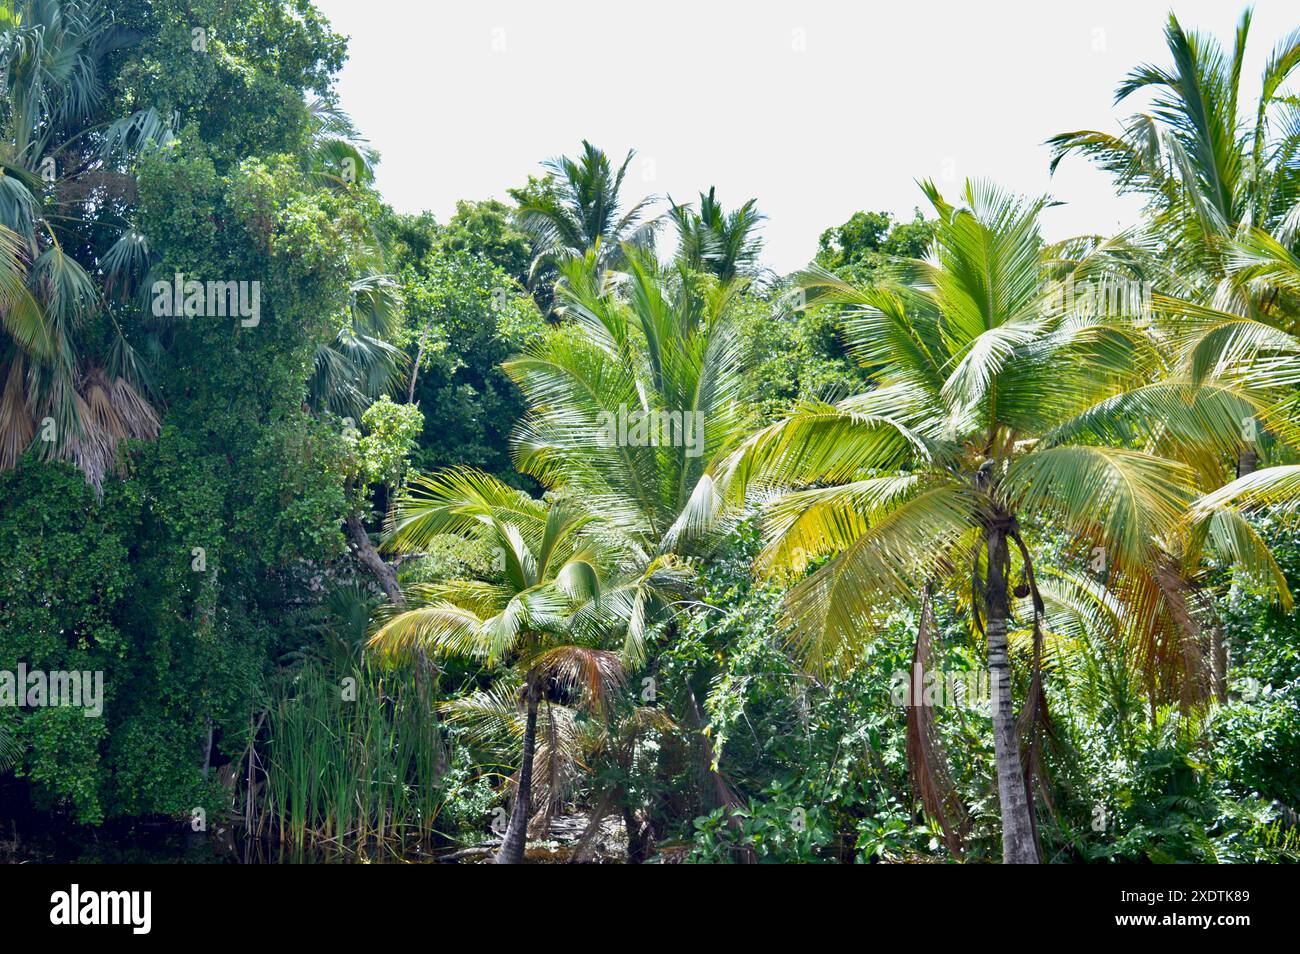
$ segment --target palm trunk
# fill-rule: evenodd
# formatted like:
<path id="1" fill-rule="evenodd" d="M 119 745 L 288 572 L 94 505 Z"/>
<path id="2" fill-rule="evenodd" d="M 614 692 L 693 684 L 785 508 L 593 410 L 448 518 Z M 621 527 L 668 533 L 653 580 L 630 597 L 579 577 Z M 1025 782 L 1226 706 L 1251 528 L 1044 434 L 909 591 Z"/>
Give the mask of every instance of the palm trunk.
<path id="1" fill-rule="evenodd" d="M 526 688 L 527 700 L 527 715 L 523 746 L 523 756 L 520 770 L 518 787 L 504 839 L 496 857 L 496 864 L 522 864 L 527 838 L 527 829 L 531 806 L 531 790 L 537 721 L 540 693 L 530 686 Z"/>
<path id="2" fill-rule="evenodd" d="M 1253 473 L 1258 469 L 1259 456 L 1258 451 L 1253 448 L 1244 448 L 1238 453 L 1237 468 L 1237 477 L 1242 477 Z"/>
<path id="3" fill-rule="evenodd" d="M 1033 822 L 1021 760 L 1017 721 L 1013 708 L 1007 634 L 1009 611 L 1008 583 L 1006 575 L 1010 563 L 1006 527 L 994 525 L 987 532 L 988 556 L 988 579 L 986 597 L 986 629 L 996 767 L 1003 839 L 1004 864 L 1031 864 L 1039 861 Z"/>
<path id="4" fill-rule="evenodd" d="M 353 513 L 347 516 L 347 524 L 357 556 L 374 574 L 392 604 L 400 606 L 405 605 L 405 599 L 398 582 L 395 568 L 381 557 L 371 541 L 359 514 Z"/>

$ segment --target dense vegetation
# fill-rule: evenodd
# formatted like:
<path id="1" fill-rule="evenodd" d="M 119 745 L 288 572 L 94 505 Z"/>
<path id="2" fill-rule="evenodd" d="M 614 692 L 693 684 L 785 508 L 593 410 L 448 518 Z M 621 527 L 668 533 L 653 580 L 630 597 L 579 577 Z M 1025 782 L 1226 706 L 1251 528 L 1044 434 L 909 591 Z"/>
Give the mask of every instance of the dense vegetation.
<path id="1" fill-rule="evenodd" d="M 911 221 L 865 210 L 826 230 L 805 271 L 780 277 L 761 267 L 761 203 L 704 183 L 696 201 L 631 195 L 622 162 L 585 141 L 572 157 L 522 162 L 509 202 L 462 200 L 448 222 L 393 212 L 373 185 L 376 154 L 338 106 L 331 86 L 347 47 L 306 0 L 21 0 L 0 10 L 0 671 L 103 673 L 102 714 L 0 697 L 0 808 L 23 826 L 97 827 L 138 820 L 344 852 L 428 849 L 463 857 L 734 861 L 1289 862 L 1300 852 L 1300 626 L 1292 612 L 1300 556 L 1300 103 L 1289 82 L 1300 61 L 1300 32 L 1278 43 L 1257 91 L 1240 71 L 1250 15 L 1228 49 L 1169 20 L 1167 65 L 1138 67 L 1120 84 L 1120 100 L 1150 94 L 1153 106 L 1110 131 L 1067 131 L 1053 139 L 1054 160 L 1083 155 L 1147 201 L 1143 223 L 1124 234 L 1046 243 L 1037 223 L 1045 203 L 975 181 L 951 196 L 924 182 Z"/>

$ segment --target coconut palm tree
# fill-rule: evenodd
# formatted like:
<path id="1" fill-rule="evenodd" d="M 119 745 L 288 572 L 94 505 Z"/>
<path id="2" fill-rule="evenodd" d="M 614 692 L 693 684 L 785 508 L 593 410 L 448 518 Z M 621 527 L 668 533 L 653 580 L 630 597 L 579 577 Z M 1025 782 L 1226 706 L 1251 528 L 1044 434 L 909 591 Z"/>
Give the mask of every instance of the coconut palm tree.
<path id="1" fill-rule="evenodd" d="M 669 215 L 677 232 L 679 244 L 677 257 L 692 269 L 711 273 L 725 283 L 740 277 L 753 275 L 757 268 L 757 259 L 762 247 L 762 240 L 756 233 L 765 217 L 757 209 L 755 199 L 751 199 L 730 213 L 725 213 L 715 197 L 715 190 L 712 186 L 707 194 L 701 193 L 698 213 L 688 205 L 671 204 Z"/>
<path id="2" fill-rule="evenodd" d="M 635 153 L 631 149 L 617 170 L 603 151 L 583 139 L 581 156 L 576 159 L 565 156 L 550 159 L 542 164 L 549 174 L 532 189 L 511 190 L 519 205 L 516 215 L 520 228 L 533 240 L 534 256 L 528 280 L 535 285 L 542 277 L 552 275 L 559 264 L 593 253 L 599 276 L 622 259 L 625 246 L 652 247 L 658 220 L 646 216 L 654 197 L 642 198 L 623 211 L 622 189 L 627 169 Z"/>
<path id="3" fill-rule="evenodd" d="M 1234 326 L 1232 317 L 1275 325 L 1295 322 L 1280 316 L 1278 298 L 1257 296 L 1233 274 L 1232 260 L 1241 242 L 1270 240 L 1294 252 L 1300 227 L 1300 106 L 1285 85 L 1300 62 L 1300 30 L 1280 40 L 1265 64 L 1257 98 L 1252 103 L 1243 93 L 1242 70 L 1252 18 L 1249 8 L 1241 16 L 1230 52 L 1211 36 L 1186 31 L 1172 13 L 1164 31 L 1172 66 L 1143 65 L 1133 70 L 1116 89 L 1116 104 L 1138 94 L 1151 94 L 1150 111 L 1129 117 L 1119 135 L 1089 129 L 1052 136 L 1053 170 L 1066 155 L 1081 153 L 1112 174 L 1120 191 L 1148 197 L 1148 225 L 1159 242 L 1168 273 L 1160 285 L 1167 296 L 1163 309 L 1177 319 L 1200 307 L 1215 309 L 1223 320 L 1202 326 L 1209 337 L 1190 344 L 1222 356 L 1237 357 L 1232 350 L 1258 334 L 1257 328 Z M 1249 445 L 1238 452 L 1238 474 L 1257 467 L 1258 449 Z M 1213 367 L 1203 354 L 1200 367 Z"/>
<path id="4" fill-rule="evenodd" d="M 1105 548 L 1112 563 L 1138 567 L 1151 558 L 1152 543 L 1176 525 L 1193 493 L 1193 475 L 1184 464 L 1113 443 L 1084 443 L 1070 438 L 1077 415 L 1142 380 L 1157 354 L 1131 321 L 1090 313 L 1059 294 L 1059 271 L 1040 240 L 1036 219 L 1046 200 L 1022 201 L 986 184 L 967 184 L 960 209 L 925 182 L 924 188 L 938 215 L 932 260 L 910 262 L 897 278 L 868 289 L 851 286 L 817 268 L 800 278 L 813 304 L 849 308 L 846 331 L 852 351 L 871 373 L 875 388 L 835 404 L 815 402 L 757 433 L 712 475 L 733 499 L 746 492 L 767 496 L 762 569 L 803 575 L 815 559 L 830 558 L 794 586 L 787 598 L 787 615 L 798 643 L 813 665 L 850 665 L 881 615 L 940 586 L 958 590 L 969 600 L 973 627 L 984 634 L 993 699 L 993 729 L 1005 862 L 1028 863 L 1038 859 L 1034 822 L 1021 760 L 1021 730 L 1030 728 L 1043 703 L 1038 660 L 1044 604 L 1034 568 L 1032 534 L 1049 524 L 1073 535 L 1081 549 Z M 1034 666 L 1028 698 L 1018 725 L 1012 701 L 1008 636 L 1015 610 L 1032 620 Z M 1029 768 L 1035 761 L 1035 735 L 1030 731 Z"/>
<path id="5" fill-rule="evenodd" d="M 1092 130 L 1063 133 L 1051 138 L 1053 170 L 1065 156 L 1075 152 L 1087 156 L 1112 173 L 1121 192 L 1147 196 L 1152 221 L 1183 276 L 1212 290 L 1225 275 L 1225 245 L 1244 224 L 1271 232 L 1280 228 L 1293 240 L 1300 220 L 1293 212 L 1300 192 L 1300 174 L 1294 161 L 1300 153 L 1300 107 L 1285 89 L 1286 80 L 1300 63 L 1300 30 L 1281 40 L 1265 65 L 1258 98 L 1251 104 L 1242 93 L 1242 68 L 1253 14 L 1247 8 L 1237 26 L 1232 51 L 1226 51 L 1214 37 L 1186 31 L 1171 13 L 1164 32 L 1172 66 L 1140 65 L 1116 89 L 1116 104 L 1140 93 L 1152 93 L 1151 112 L 1132 115 L 1119 135 Z"/>
<path id="6" fill-rule="evenodd" d="M 1273 455 L 1300 438 L 1290 417 L 1288 387 L 1278 369 L 1291 365 L 1300 345 L 1274 326 L 1153 292 L 1149 308 L 1144 305 L 1129 315 L 1155 346 L 1157 357 L 1144 380 L 1080 413 L 1060 438 L 1126 446 L 1182 462 L 1194 475 L 1195 488 L 1205 494 L 1221 486 L 1231 473 L 1231 464 L 1257 444 L 1252 430 L 1267 431 Z M 1157 705 L 1176 703 L 1186 710 L 1213 697 L 1226 702 L 1228 658 L 1222 630 L 1209 589 L 1212 566 L 1230 567 L 1271 587 L 1281 607 L 1290 608 L 1291 595 L 1266 543 L 1241 515 L 1225 508 L 1209 517 L 1189 510 L 1169 534 L 1156 542 L 1152 561 L 1125 569 L 1105 567 L 1109 596 L 1119 608 L 1125 639 L 1134 649 L 1154 719 Z M 1091 261 L 1150 288 L 1154 256 L 1120 237 L 1097 249 Z M 1105 301 L 1113 298 L 1103 279 L 1092 297 Z M 1070 267 L 1086 276 L 1086 266 L 1080 261 Z"/>
<path id="7" fill-rule="evenodd" d="M 593 516 L 570 504 L 535 500 L 489 476 L 470 470 L 456 470 L 417 479 L 395 507 L 386 544 L 389 549 L 421 551 L 436 534 L 453 534 L 493 548 L 500 558 L 501 578 L 492 580 L 465 579 L 407 586 L 405 606 L 391 606 L 378 614 L 370 645 L 390 657 L 405 657 L 415 652 L 477 660 L 490 668 L 506 669 L 524 717 L 519 773 L 511 814 L 497 858 L 499 864 L 522 861 L 533 798 L 534 756 L 537 749 L 539 710 L 547 703 L 548 741 L 555 727 L 551 706 L 583 708 L 598 715 L 607 713 L 624 680 L 627 659 L 645 655 L 640 643 L 644 627 L 633 620 L 656 605 L 681 579 L 681 570 L 664 563 L 624 574 L 620 557 L 598 533 Z M 622 635 L 621 653 L 604 648 L 618 635 Z M 447 708 L 450 715 L 465 715 L 464 705 Z"/>
<path id="8" fill-rule="evenodd" d="M 504 363 L 507 374 L 521 387 L 530 408 L 512 438 L 512 452 L 518 468 L 550 487 L 580 499 L 627 548 L 638 566 L 678 566 L 681 560 L 707 555 L 734 515 L 725 513 L 708 466 L 739 446 L 754 425 L 746 387 L 744 356 L 732 309 L 743 283 L 722 284 L 681 267 L 665 269 L 649 255 L 627 246 L 623 270 L 600 279 L 590 260 L 564 263 L 556 294 L 568 322 L 549 330 L 532 349 Z M 706 796 L 718 806 L 735 803 L 734 794 L 718 769 L 692 686 L 681 687 L 691 730 L 695 730 Z M 677 619 L 645 612 L 632 622 L 634 630 L 663 621 L 672 640 Z M 645 661 L 632 646 L 634 662 Z"/>

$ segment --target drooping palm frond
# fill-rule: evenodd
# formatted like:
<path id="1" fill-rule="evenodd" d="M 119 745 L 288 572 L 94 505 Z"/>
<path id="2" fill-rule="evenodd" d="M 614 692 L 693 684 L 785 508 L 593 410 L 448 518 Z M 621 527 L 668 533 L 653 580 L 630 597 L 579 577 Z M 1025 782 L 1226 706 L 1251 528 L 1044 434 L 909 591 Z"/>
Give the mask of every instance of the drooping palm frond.
<path id="1" fill-rule="evenodd" d="M 955 545 L 974 524 L 974 510 L 969 495 L 958 487 L 940 486 L 919 493 L 889 511 L 859 535 L 835 557 L 791 589 L 787 597 L 786 618 L 791 626 L 792 638 L 810 668 L 824 670 L 851 665 L 853 650 L 871 637 L 882 616 L 898 605 L 913 599 L 933 575 L 946 575 L 954 557 Z M 792 551 L 793 563 L 806 558 Z M 768 552 L 782 552 L 778 544 Z"/>
<path id="2" fill-rule="evenodd" d="M 96 487 L 119 462 L 118 449 L 125 440 L 154 438 L 158 428 L 152 384 L 134 345 L 118 324 L 108 300 L 127 303 L 149 267 L 147 241 L 130 229 L 107 251 L 87 249 L 83 232 L 67 224 L 89 219 L 118 231 L 123 225 L 109 217 L 119 180 L 129 181 L 130 161 L 170 136 L 170 124 L 148 109 L 115 123 L 105 122 L 103 69 L 111 54 L 136 39 L 117 24 L 107 5 L 95 0 L 30 0 L 5 8 L 11 12 L 0 38 L 0 67 L 4 81 L 3 133 L 0 143 L 0 301 L 5 338 L 0 341 L 0 377 L 6 382 L 0 420 L 0 468 L 12 467 L 23 453 L 72 462 Z M 110 331 L 101 335 L 94 320 L 107 312 Z"/>
<path id="3" fill-rule="evenodd" d="M 1113 549 L 1115 558 L 1138 563 L 1149 557 L 1152 542 L 1177 525 L 1193 495 L 1193 474 L 1180 463 L 1140 452 L 1111 447 L 1059 446 L 1039 450 L 1011 463 L 1001 487 L 1011 509 L 1052 515 L 1068 528 L 1082 535 L 1095 534 Z"/>
<path id="4" fill-rule="evenodd" d="M 311 174 L 320 182 L 330 186 L 345 188 L 355 185 L 366 185 L 373 182 L 379 154 L 362 135 L 349 115 L 331 100 L 318 97 L 309 101 L 306 106 L 309 121 L 310 143 L 308 154 L 308 167 Z"/>
<path id="5" fill-rule="evenodd" d="M 1293 510 L 1300 505 L 1300 465 L 1280 465 L 1262 469 L 1240 477 L 1201 497 L 1192 505 L 1191 512 L 1197 517 L 1208 517 L 1221 508 L 1247 512 L 1264 506 L 1274 506 L 1287 510 Z"/>
<path id="6" fill-rule="evenodd" d="M 625 671 L 617 653 L 584 646 L 565 645 L 548 648 L 524 661 L 531 679 L 548 681 L 552 689 L 581 707 L 596 712 L 608 711 L 625 684 Z"/>
<path id="7" fill-rule="evenodd" d="M 6 773 L 16 765 L 22 750 L 18 741 L 5 725 L 0 725 L 0 774 Z"/>

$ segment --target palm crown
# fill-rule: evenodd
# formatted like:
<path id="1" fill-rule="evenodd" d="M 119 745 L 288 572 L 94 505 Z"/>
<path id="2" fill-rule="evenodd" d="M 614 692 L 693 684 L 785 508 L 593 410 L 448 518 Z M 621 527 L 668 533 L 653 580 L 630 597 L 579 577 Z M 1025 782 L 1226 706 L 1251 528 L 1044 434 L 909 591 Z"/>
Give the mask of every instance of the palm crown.
<path id="1" fill-rule="evenodd" d="M 582 155 L 578 159 L 562 156 L 543 163 L 548 175 L 539 191 L 519 190 L 514 194 L 519 201 L 517 216 L 520 227 L 533 239 L 534 257 L 530 272 L 530 280 L 566 261 L 594 252 L 600 272 L 621 260 L 624 244 L 642 247 L 651 246 L 658 221 L 646 216 L 652 197 L 643 198 L 624 210 L 620 193 L 634 152 L 629 151 L 622 164 L 615 168 L 603 151 L 584 139 Z"/>
<path id="2" fill-rule="evenodd" d="M 667 273 L 651 257 L 627 248 L 626 271 L 605 282 L 578 260 L 567 265 L 557 292 L 570 323 L 550 331 L 537 346 L 503 365 L 528 398 L 530 410 L 515 433 L 513 453 L 520 469 L 548 485 L 566 487 L 635 546 L 645 558 L 688 550 L 713 523 L 719 500 L 708 465 L 740 444 L 749 421 L 745 398 L 744 358 L 731 310 L 737 285 L 723 285 L 687 272 Z"/>

